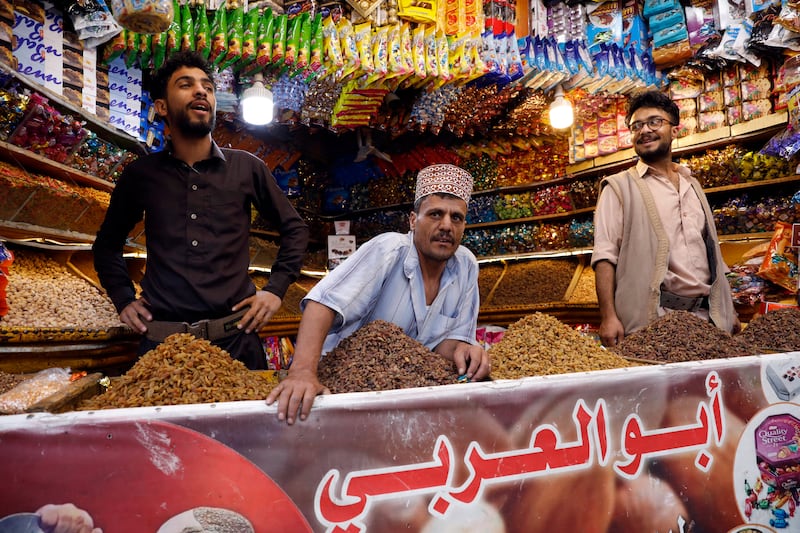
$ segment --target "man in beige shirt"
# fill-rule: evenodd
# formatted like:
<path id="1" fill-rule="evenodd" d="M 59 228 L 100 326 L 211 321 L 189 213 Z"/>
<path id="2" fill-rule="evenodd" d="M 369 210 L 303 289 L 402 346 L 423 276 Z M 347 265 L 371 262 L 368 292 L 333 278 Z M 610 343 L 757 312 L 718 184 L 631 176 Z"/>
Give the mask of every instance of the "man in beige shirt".
<path id="1" fill-rule="evenodd" d="M 642 328 L 659 316 L 676 309 L 690 311 L 731 333 L 739 329 L 728 282 L 711 211 L 701 187 L 687 168 L 673 163 L 671 146 L 679 121 L 679 112 L 676 104 L 660 91 L 648 91 L 631 98 L 627 118 L 638 160 L 634 167 L 603 179 L 595 216 L 595 236 L 592 264 L 596 274 L 596 288 L 601 315 L 600 336 L 604 346 L 614 346 L 627 334 Z"/>

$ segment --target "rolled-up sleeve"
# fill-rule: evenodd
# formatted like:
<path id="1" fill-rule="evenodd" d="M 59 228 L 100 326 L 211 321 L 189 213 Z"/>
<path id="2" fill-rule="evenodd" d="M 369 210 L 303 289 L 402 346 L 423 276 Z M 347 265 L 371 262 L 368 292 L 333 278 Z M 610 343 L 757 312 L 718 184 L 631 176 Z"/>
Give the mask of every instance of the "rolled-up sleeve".
<path id="1" fill-rule="evenodd" d="M 618 260 L 623 230 L 623 215 L 621 202 L 611 187 L 605 187 L 601 192 L 596 207 L 594 221 L 594 244 L 591 262 L 592 267 L 604 260 L 616 265 Z"/>

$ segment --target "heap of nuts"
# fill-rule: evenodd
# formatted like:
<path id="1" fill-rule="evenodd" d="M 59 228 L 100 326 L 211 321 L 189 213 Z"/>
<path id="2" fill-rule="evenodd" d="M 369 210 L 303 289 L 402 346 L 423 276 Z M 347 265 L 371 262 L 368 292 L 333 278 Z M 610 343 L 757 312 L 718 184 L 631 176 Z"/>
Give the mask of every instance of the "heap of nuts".
<path id="1" fill-rule="evenodd" d="M 122 325 L 111 301 L 95 287 L 85 280 L 73 274 L 65 267 L 43 253 L 29 250 L 14 250 L 15 258 L 9 270 L 8 285 L 6 289 L 9 311 L 0 324 L 4 327 L 25 327 L 48 328 L 102 330 Z"/>
<path id="2" fill-rule="evenodd" d="M 691 312 L 680 310 L 668 312 L 668 313 L 649 324 L 646 328 L 632 333 L 624 338 L 613 350 L 622 356 L 656 361 L 671 362 L 711 359 L 749 355 L 754 355 L 757 351 L 750 343 L 739 337 L 734 337 Z"/>
<path id="3" fill-rule="evenodd" d="M 780 308 L 757 317 L 750 321 L 747 326 L 737 337 L 745 341 L 759 350 L 771 350 L 784 352 L 800 350 L 800 309 L 792 308 Z"/>
<path id="4" fill-rule="evenodd" d="M 376 320 L 364 326 L 340 342 L 338 346 L 321 359 L 318 370 L 319 380 L 335 393 L 389 390 L 456 383 L 457 375 L 453 363 L 438 355 L 407 335 L 397 325 L 381 320 Z"/>
<path id="5" fill-rule="evenodd" d="M 628 367 L 634 365 L 621 357 L 609 351 L 605 350 L 589 337 L 582 334 L 550 315 L 538 312 L 526 316 L 509 326 L 501 341 L 491 346 L 489 352 L 492 357 L 492 366 L 491 377 L 495 379 L 516 379 L 530 376 L 549 375 Z"/>
<path id="6" fill-rule="evenodd" d="M 164 342 L 145 354 L 122 376 L 103 393 L 85 401 L 79 406 L 79 410 L 205 403 L 265 399 L 274 386 L 269 381 L 258 374 L 247 369 L 244 364 L 231 358 L 227 352 L 213 345 L 209 341 L 196 338 L 190 334 L 181 333 L 168 336 Z"/>
<path id="7" fill-rule="evenodd" d="M 577 264 L 574 259 L 553 259 L 551 260 L 535 260 L 510 263 L 498 286 L 487 305 L 491 307 L 502 307 L 518 305 L 527 305 L 562 301 L 574 275 Z"/>

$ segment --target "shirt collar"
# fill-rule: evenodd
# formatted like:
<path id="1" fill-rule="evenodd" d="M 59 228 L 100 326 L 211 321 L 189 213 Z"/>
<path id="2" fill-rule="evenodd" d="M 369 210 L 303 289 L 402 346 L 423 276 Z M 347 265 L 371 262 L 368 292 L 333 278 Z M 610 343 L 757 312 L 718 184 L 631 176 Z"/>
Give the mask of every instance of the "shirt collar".
<path id="1" fill-rule="evenodd" d="M 211 145 L 211 149 L 209 159 L 214 159 L 214 158 L 226 161 L 225 155 L 214 140 L 212 138 Z M 172 143 L 169 139 L 166 144 L 165 148 L 163 152 L 174 158 L 173 151 L 173 147 Z"/>
<path id="2" fill-rule="evenodd" d="M 635 167 L 636 172 L 639 178 L 645 178 L 648 174 L 655 175 L 656 173 L 652 168 L 641 160 L 638 160 Z M 672 169 L 682 177 L 687 178 L 691 175 L 691 171 L 686 167 L 682 165 L 672 162 Z"/>

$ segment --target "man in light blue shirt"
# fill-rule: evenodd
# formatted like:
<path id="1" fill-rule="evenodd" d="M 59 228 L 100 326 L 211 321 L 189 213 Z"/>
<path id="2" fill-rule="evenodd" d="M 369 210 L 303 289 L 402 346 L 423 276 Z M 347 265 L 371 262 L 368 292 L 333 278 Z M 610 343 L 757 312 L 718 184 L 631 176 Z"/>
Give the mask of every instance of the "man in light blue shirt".
<path id="1" fill-rule="evenodd" d="M 368 241 L 317 284 L 302 302 L 303 314 L 299 327 L 295 352 L 288 376 L 272 392 L 267 399 L 268 405 L 278 399 L 278 418 L 292 424 L 298 411 L 301 421 L 307 417 L 316 395 L 327 390 L 317 379 L 317 366 L 321 355 L 330 351 L 343 339 L 374 320 L 384 320 L 398 325 L 410 336 L 435 352 L 454 362 L 459 372 L 476 381 L 490 374 L 489 354 L 474 340 L 479 308 L 478 265 L 474 255 L 460 243 L 465 227 L 467 208 L 474 180 L 469 173 L 453 165 L 440 164 L 424 168 L 418 173 L 414 207 L 409 217 L 411 231 L 407 234 L 385 233 Z"/>

